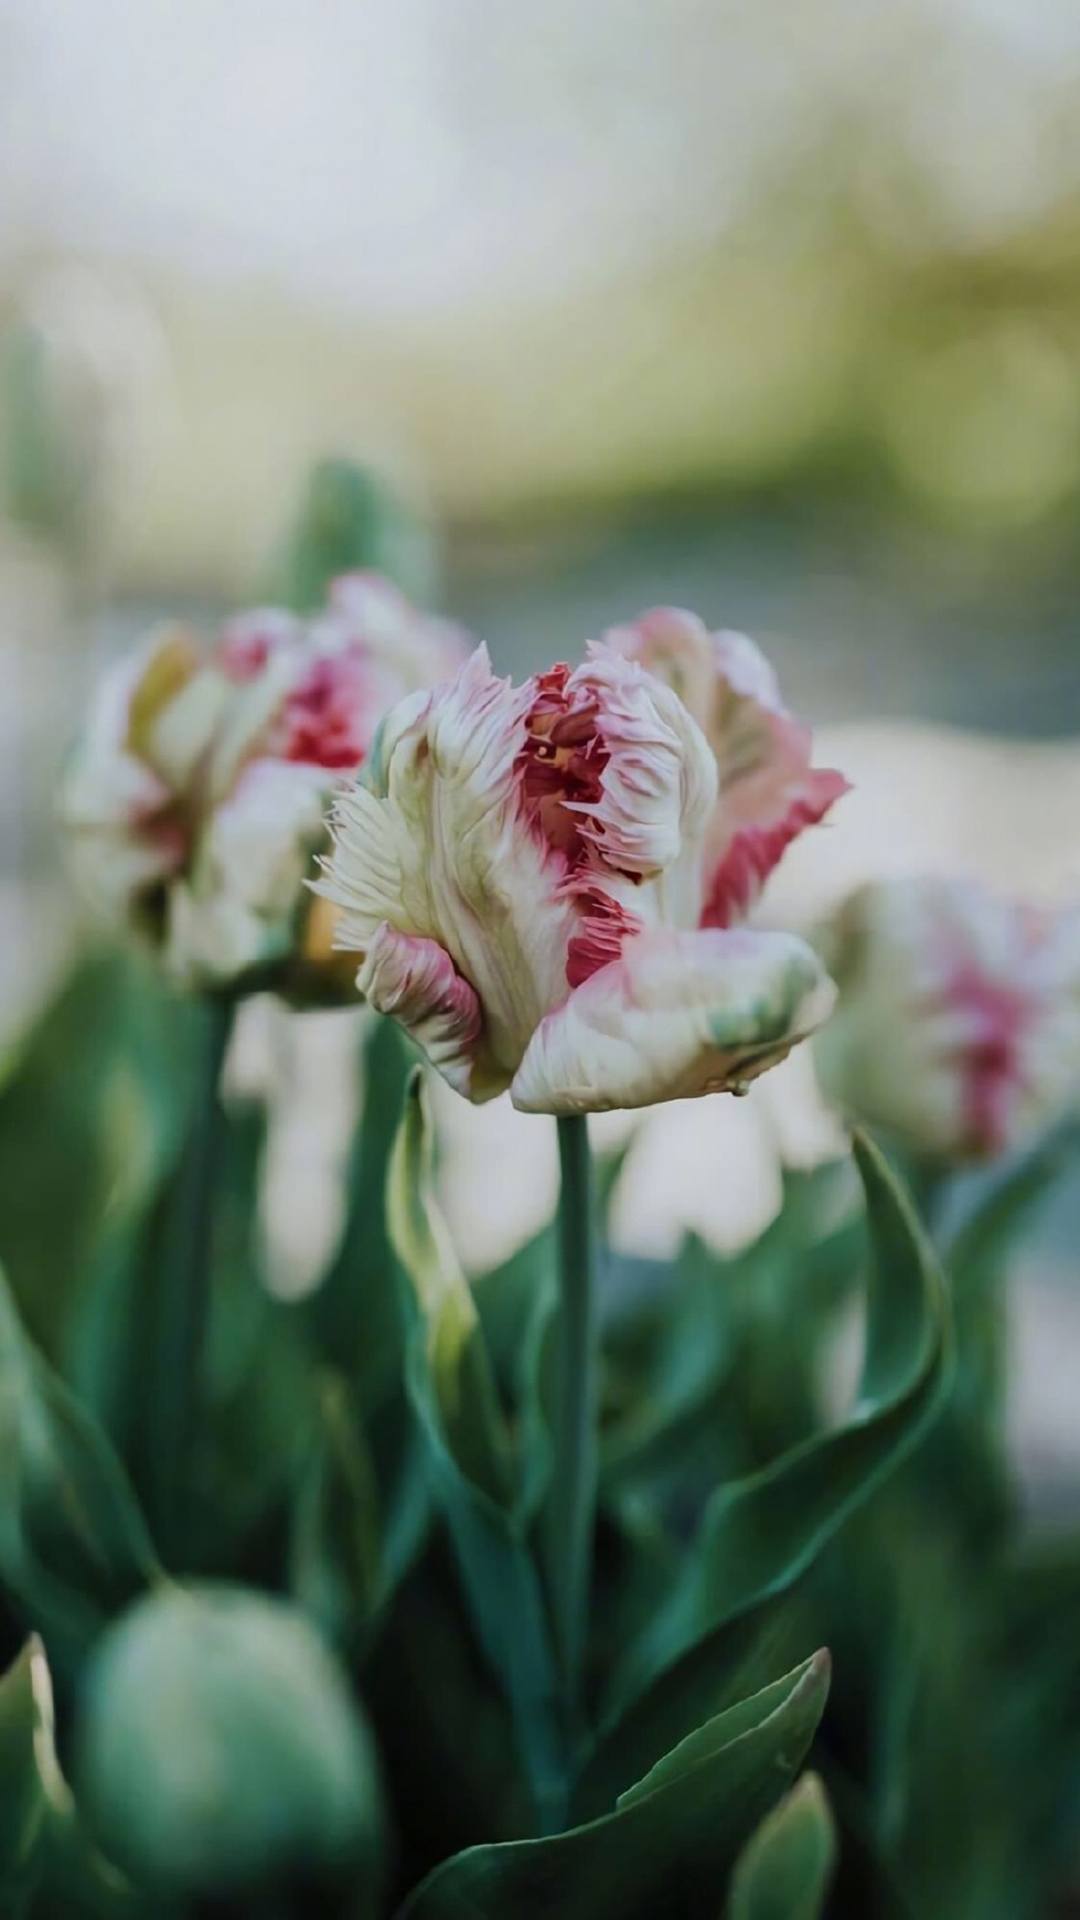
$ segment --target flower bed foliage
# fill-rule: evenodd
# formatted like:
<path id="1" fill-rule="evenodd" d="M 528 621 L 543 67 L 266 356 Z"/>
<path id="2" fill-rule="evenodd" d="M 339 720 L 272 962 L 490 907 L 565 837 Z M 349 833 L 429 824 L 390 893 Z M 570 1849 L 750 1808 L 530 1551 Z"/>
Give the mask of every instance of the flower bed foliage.
<path id="1" fill-rule="evenodd" d="M 1069 1891 L 1080 1778 L 1075 1632 L 1080 1560 L 1072 1538 L 1028 1539 L 1003 1442 L 1004 1312 L 1011 1255 L 1048 1186 L 1077 1169 L 1075 920 L 1013 915 L 960 889 L 859 901 L 814 943 L 741 923 L 788 841 L 841 797 L 752 644 L 667 609 L 615 631 L 576 668 L 554 667 L 517 690 L 380 583 L 352 578 L 313 616 L 249 615 L 205 653 L 172 635 L 111 682 L 64 797 L 80 864 L 137 944 L 88 952 L 4 1069 L 0 1110 L 0 1910 L 13 1916 L 412 1916 L 414 1920 L 716 1920 L 1042 1920 Z M 610 1245 L 607 1206 L 621 1163 L 591 1165 L 585 1113 L 743 1087 L 817 1027 L 822 1076 L 837 1100 L 881 1127 L 887 1151 L 856 1129 L 850 1157 L 785 1175 L 780 1212 L 754 1244 L 722 1258 L 689 1234 L 673 1262 L 627 1262 Z M 260 1098 L 222 1093 L 222 1071 L 239 1005 L 255 989 L 299 1000 L 354 999 L 354 974 L 369 1007 L 338 1016 L 363 1086 L 339 1243 L 318 1286 L 292 1303 L 270 1293 L 258 1220 L 268 1111 Z M 500 1093 L 558 1118 L 563 1182 L 559 1217 L 492 1273 L 466 1274 L 439 1207 L 425 1078 L 433 1068 L 474 1101 Z M 846 1408 L 835 1407 L 837 1343 L 862 1323 L 860 1378 Z M 994 1164 L 975 1200 L 948 1194 L 955 1167 L 975 1153 Z"/>

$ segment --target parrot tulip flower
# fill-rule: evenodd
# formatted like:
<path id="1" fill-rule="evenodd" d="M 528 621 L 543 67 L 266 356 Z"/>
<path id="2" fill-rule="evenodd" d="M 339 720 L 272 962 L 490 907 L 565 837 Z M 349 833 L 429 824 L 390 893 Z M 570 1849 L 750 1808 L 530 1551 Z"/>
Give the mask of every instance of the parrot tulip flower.
<path id="1" fill-rule="evenodd" d="M 338 799 L 333 819 L 334 847 L 318 889 L 338 907 L 336 942 L 361 957 L 356 985 L 376 1009 L 397 1017 L 451 1085 L 475 1102 L 507 1089 L 522 1110 L 566 1115 L 742 1087 L 818 1026 L 832 1008 L 833 988 L 813 950 L 792 934 L 733 928 L 734 888 L 723 926 L 714 911 L 720 863 L 754 830 L 745 779 L 766 805 L 759 831 L 774 834 L 775 800 L 762 765 L 729 765 L 715 750 L 679 693 L 618 646 L 596 642 L 576 670 L 561 664 L 517 687 L 493 674 L 483 647 L 446 684 L 403 701 L 387 715 L 359 781 Z M 725 827 L 725 790 L 735 794 Z"/>
<path id="2" fill-rule="evenodd" d="M 743 919 L 786 849 L 803 829 L 819 822 L 850 785 L 839 771 L 810 766 L 811 734 L 783 705 L 775 671 L 757 645 L 744 634 L 726 630 L 710 632 L 699 617 L 678 608 L 657 608 L 605 635 L 607 644 L 645 667 L 677 692 L 707 736 L 717 761 L 719 796 L 707 833 L 708 892 L 702 914 L 703 924 L 724 927 Z"/>
<path id="3" fill-rule="evenodd" d="M 819 944 L 840 985 L 836 1018 L 814 1047 L 822 1088 L 835 1103 L 930 1159 L 951 1163 L 987 1159 L 1018 1146 L 1059 1115 L 1080 1087 L 1080 911 L 1043 912 L 993 896 L 975 882 L 938 878 L 900 878 L 870 884 L 856 891 L 821 934 Z"/>
<path id="4" fill-rule="evenodd" d="M 466 656 L 458 630 L 416 613 L 394 587 L 376 576 L 357 574 L 333 582 L 326 608 L 309 620 L 273 607 L 240 614 L 226 624 L 212 649 L 181 628 L 159 629 L 106 677 L 66 777 L 60 803 L 76 873 L 91 903 L 150 942 L 180 985 L 211 988 L 266 983 L 333 996 L 344 985 L 340 961 L 332 955 L 325 907 L 303 886 L 325 837 L 327 808 L 338 785 L 361 766 L 385 711 L 404 694 L 438 679 Z"/>

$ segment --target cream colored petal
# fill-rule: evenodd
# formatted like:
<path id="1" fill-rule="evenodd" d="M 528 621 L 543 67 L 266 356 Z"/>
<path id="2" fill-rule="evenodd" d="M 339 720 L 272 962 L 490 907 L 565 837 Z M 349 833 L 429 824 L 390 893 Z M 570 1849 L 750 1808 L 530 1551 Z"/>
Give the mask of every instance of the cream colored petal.
<path id="1" fill-rule="evenodd" d="M 165 948 L 165 964 L 177 980 L 188 985 L 223 984 L 255 968 L 288 956 L 298 939 L 298 923 L 306 901 L 305 882 L 313 875 L 315 850 L 323 837 L 329 783 L 319 769 L 260 759 L 245 768 L 230 799 L 213 812 L 197 845 L 189 877 L 174 884 L 170 893 Z"/>
<path id="2" fill-rule="evenodd" d="M 515 776 L 529 694 L 492 675 L 485 650 L 480 648 L 457 677 L 421 701 L 407 701 L 389 715 L 373 747 L 366 779 L 346 792 L 334 812 L 334 852 L 318 888 L 342 909 L 336 936 L 339 947 L 366 954 L 381 924 L 438 944 L 477 994 L 484 1016 L 484 1085 L 506 1084 L 543 1013 L 566 996 L 566 952 L 575 919 L 573 903 L 559 894 L 560 870 L 528 827 L 519 806 Z"/>
<path id="3" fill-rule="evenodd" d="M 778 1060 L 829 1016 L 836 992 L 813 951 L 794 935 L 755 933 L 743 931 L 653 932 L 627 942 L 620 957 L 576 989 L 563 1007 L 540 1023 L 511 1087 L 514 1104 L 522 1110 L 560 1114 L 639 1106 L 741 1087 Z"/>

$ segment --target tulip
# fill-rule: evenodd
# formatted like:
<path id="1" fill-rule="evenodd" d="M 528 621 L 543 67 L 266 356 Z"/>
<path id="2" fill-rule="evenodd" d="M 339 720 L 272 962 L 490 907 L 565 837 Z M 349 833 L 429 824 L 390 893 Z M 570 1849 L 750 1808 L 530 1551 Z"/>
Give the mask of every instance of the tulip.
<path id="1" fill-rule="evenodd" d="M 983 1161 L 1019 1146 L 1062 1112 L 1080 1085 L 1080 911 L 1044 911 L 996 897 L 972 881 L 937 878 L 900 878 L 866 885 L 855 893 L 820 934 L 819 945 L 839 985 L 838 1013 L 815 1044 L 815 1060 L 824 1091 L 839 1106 L 934 1162 Z"/>
<path id="2" fill-rule="evenodd" d="M 798 826 L 820 816 L 844 782 L 808 771 L 806 737 L 780 706 L 768 668 L 753 648 L 736 666 L 707 649 L 705 630 L 688 615 L 672 616 L 694 635 L 703 686 L 677 690 L 632 656 L 629 644 L 593 643 L 580 667 L 558 665 L 517 687 L 493 674 L 483 647 L 444 685 L 402 701 L 386 716 L 360 779 L 337 800 L 333 849 L 319 891 L 337 907 L 336 943 L 360 956 L 357 987 L 377 1010 L 396 1016 L 452 1086 L 475 1102 L 507 1089 L 521 1110 L 565 1115 L 742 1088 L 827 1018 L 834 990 L 813 950 L 792 934 L 734 927 Z M 719 731 L 708 738 L 679 691 L 708 709 L 704 654 Z"/>
<path id="3" fill-rule="evenodd" d="M 698 616 L 678 608 L 657 608 L 605 635 L 608 644 L 658 677 L 678 693 L 706 735 L 717 761 L 719 793 L 705 842 L 708 883 L 701 924 L 725 927 L 744 917 L 788 846 L 806 827 L 819 823 L 850 785 L 839 771 L 811 767 L 811 733 L 784 707 L 775 670 L 755 643 L 742 633 L 726 630 L 710 632 Z"/>
<path id="4" fill-rule="evenodd" d="M 465 655 L 456 629 L 416 613 L 390 584 L 373 575 L 355 574 L 333 583 L 326 608 L 309 620 L 272 608 L 243 613 L 227 623 L 212 649 L 181 628 L 159 629 L 107 676 L 67 776 L 60 804 L 76 871 L 92 903 L 151 943 L 180 985 L 211 988 L 266 984 L 338 998 L 344 980 L 332 954 L 327 910 L 303 885 L 325 836 L 327 811 L 336 787 L 362 765 L 384 712 L 402 695 L 439 679 Z"/>
<path id="5" fill-rule="evenodd" d="M 228 1890 L 251 1890 L 292 1875 L 332 1871 L 347 1875 L 366 1912 L 377 1882 L 382 1820 L 376 1758 L 368 1727 L 352 1696 L 348 1676 L 302 1612 L 284 1601 L 239 1586 L 201 1584 L 160 1587 L 118 1617 L 94 1647 L 80 1695 L 75 1750 L 80 1805 L 106 1852 L 142 1883 L 162 1893 L 162 1907 Z"/>

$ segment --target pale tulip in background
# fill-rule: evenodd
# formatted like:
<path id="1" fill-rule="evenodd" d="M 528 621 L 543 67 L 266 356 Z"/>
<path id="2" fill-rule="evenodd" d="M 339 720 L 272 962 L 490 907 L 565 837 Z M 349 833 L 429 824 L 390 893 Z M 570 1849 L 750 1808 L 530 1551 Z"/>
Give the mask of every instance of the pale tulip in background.
<path id="1" fill-rule="evenodd" d="M 814 1045 L 822 1088 L 838 1107 L 872 1127 L 880 1128 L 923 1156 L 956 1161 L 987 1159 L 1019 1146 L 1060 1114 L 1080 1089 L 1080 909 L 1040 910 L 999 897 L 972 881 L 939 877 L 885 880 L 862 887 L 820 931 L 819 945 L 839 985 L 839 1002 L 833 1020 Z"/>
<path id="2" fill-rule="evenodd" d="M 417 613 L 389 583 L 371 575 L 352 575 L 333 583 L 326 608 L 307 620 L 276 608 L 254 610 L 229 620 L 212 650 L 184 629 L 161 629 L 106 677 L 64 781 L 60 807 L 72 860 L 90 904 L 151 943 L 178 984 L 214 988 L 251 980 L 307 991 L 347 989 L 348 979 L 331 957 L 326 911 L 304 887 L 325 834 L 325 814 L 335 789 L 362 764 L 384 712 L 397 698 L 449 672 L 465 652 L 457 628 Z"/>

